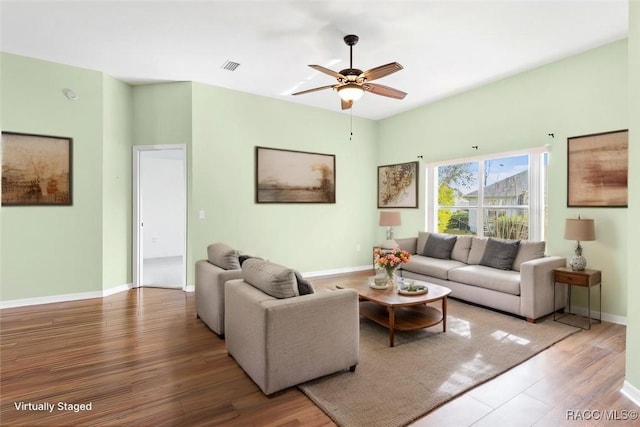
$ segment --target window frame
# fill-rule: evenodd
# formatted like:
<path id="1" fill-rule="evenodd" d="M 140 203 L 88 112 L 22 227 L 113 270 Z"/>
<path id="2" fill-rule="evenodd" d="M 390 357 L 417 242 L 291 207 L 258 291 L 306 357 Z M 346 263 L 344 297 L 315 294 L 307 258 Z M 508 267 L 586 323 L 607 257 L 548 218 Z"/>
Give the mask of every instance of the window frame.
<path id="1" fill-rule="evenodd" d="M 438 186 L 437 167 L 455 164 L 478 162 L 478 205 L 464 208 L 477 209 L 476 222 L 477 236 L 484 236 L 484 210 L 488 208 L 505 209 L 527 209 L 529 221 L 529 240 L 540 241 L 544 240 L 546 233 L 546 207 L 547 203 L 546 174 L 550 154 L 548 146 L 496 153 L 429 163 L 425 165 L 425 231 L 438 232 Z M 523 156 L 528 155 L 529 202 L 528 206 L 516 205 L 493 206 L 484 204 L 484 190 L 483 181 L 485 161 L 511 157 Z"/>

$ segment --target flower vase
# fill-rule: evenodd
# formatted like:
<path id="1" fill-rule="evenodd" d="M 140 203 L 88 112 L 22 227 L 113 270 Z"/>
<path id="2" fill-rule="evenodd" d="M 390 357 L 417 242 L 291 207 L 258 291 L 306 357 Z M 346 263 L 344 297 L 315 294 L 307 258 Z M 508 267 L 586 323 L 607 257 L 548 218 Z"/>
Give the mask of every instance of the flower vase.
<path id="1" fill-rule="evenodd" d="M 393 286 L 394 284 L 394 273 L 396 268 L 387 268 L 385 269 L 387 280 L 387 282 L 389 286 Z"/>

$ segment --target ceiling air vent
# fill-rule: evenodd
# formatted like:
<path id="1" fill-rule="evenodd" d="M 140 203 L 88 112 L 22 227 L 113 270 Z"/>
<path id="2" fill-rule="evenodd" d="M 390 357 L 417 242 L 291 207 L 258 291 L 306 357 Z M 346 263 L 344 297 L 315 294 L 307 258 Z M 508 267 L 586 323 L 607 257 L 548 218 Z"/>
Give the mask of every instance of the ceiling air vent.
<path id="1" fill-rule="evenodd" d="M 238 68 L 240 64 L 232 61 L 227 60 L 221 67 L 222 69 L 230 71 L 234 71 Z"/>

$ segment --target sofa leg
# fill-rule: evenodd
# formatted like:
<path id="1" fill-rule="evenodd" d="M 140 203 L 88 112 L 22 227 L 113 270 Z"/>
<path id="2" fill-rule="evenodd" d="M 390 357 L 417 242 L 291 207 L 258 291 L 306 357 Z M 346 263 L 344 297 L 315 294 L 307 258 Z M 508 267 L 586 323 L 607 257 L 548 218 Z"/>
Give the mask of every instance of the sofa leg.
<path id="1" fill-rule="evenodd" d="M 351 372 L 355 372 L 356 368 L 357 365 L 353 365 L 349 367 L 349 371 Z"/>
<path id="2" fill-rule="evenodd" d="M 536 323 L 536 320 L 532 318 L 526 318 L 527 322 L 530 323 Z"/>

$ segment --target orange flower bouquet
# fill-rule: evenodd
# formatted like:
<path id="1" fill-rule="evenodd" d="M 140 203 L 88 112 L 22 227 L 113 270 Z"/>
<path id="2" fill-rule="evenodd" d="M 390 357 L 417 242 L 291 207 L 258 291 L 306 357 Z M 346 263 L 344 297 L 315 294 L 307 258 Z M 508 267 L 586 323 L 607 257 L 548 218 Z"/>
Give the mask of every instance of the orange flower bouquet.
<path id="1" fill-rule="evenodd" d="M 409 252 L 398 248 L 392 249 L 386 249 L 376 248 L 374 251 L 374 260 L 376 268 L 385 270 L 387 277 L 390 282 L 393 278 L 393 274 L 395 270 L 400 264 L 408 262 L 411 256 Z"/>

